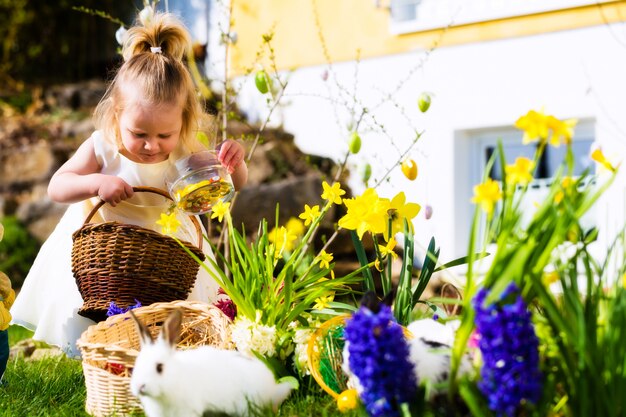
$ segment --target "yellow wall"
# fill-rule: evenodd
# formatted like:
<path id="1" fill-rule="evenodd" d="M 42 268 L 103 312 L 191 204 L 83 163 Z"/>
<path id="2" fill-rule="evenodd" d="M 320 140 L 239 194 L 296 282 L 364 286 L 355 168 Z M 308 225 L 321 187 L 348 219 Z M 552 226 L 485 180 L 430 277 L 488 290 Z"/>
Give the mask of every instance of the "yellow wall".
<path id="1" fill-rule="evenodd" d="M 580 28 L 626 20 L 626 0 L 617 0 L 599 5 L 594 5 L 465 25 L 455 27 L 398 35 L 391 34 L 389 28 L 390 19 L 388 10 L 375 7 L 375 0 L 231 0 L 233 5 L 233 29 L 237 34 L 238 40 L 231 50 L 230 59 L 231 74 L 242 74 L 257 61 L 257 55 L 263 44 L 262 35 L 274 31 L 274 38 L 271 43 L 275 51 L 275 59 L 278 69 L 292 69 L 297 67 L 319 65 L 327 62 L 318 33 L 317 14 L 330 61 L 336 62 L 356 59 L 358 49 L 362 58 L 367 58 L 406 52 L 418 49 L 427 49 L 438 43 L 439 47 Z"/>

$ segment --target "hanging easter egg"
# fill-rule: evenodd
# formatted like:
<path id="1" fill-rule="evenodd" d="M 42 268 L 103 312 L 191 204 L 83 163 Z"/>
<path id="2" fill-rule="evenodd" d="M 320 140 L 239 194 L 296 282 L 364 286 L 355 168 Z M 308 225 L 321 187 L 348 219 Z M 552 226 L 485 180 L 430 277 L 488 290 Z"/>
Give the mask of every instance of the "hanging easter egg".
<path id="1" fill-rule="evenodd" d="M 372 171 L 371 165 L 368 163 L 366 163 L 362 168 L 361 176 L 364 183 L 367 183 L 371 177 Z"/>
<path id="2" fill-rule="evenodd" d="M 352 154 L 356 154 L 360 151 L 361 145 L 361 139 L 357 132 L 356 131 L 351 133 L 351 135 L 349 143 L 349 150 Z"/>
<path id="3" fill-rule="evenodd" d="M 412 181 L 415 180 L 418 174 L 418 169 L 417 165 L 413 159 L 407 159 L 401 163 L 401 169 L 403 173 L 406 178 Z"/>
<path id="4" fill-rule="evenodd" d="M 358 395 L 356 389 L 349 389 L 344 391 L 338 396 L 336 400 L 337 402 L 337 406 L 340 412 L 345 412 L 356 408 L 358 403 Z"/>
<path id="5" fill-rule="evenodd" d="M 431 95 L 425 92 L 420 95 L 420 96 L 418 100 L 418 106 L 420 110 L 423 114 L 425 112 L 429 109 L 431 102 Z"/>
<path id="6" fill-rule="evenodd" d="M 269 91 L 269 79 L 267 73 L 263 70 L 261 70 L 256 72 L 255 77 L 255 84 L 257 89 L 260 93 L 265 94 Z"/>
<path id="7" fill-rule="evenodd" d="M 433 213 L 433 209 L 432 206 L 428 205 L 427 204 L 424 208 L 424 215 L 427 220 L 431 218 Z"/>

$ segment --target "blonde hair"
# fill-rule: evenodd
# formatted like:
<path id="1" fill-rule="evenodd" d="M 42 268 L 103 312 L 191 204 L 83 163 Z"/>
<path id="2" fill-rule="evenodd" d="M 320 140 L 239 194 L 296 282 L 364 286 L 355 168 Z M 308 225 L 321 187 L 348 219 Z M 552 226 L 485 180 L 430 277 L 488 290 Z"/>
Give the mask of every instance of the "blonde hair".
<path id="1" fill-rule="evenodd" d="M 119 129 L 118 114 L 125 107 L 123 86 L 130 81 L 139 88 L 148 103 L 178 103 L 181 99 L 183 103 L 183 120 L 178 151 L 186 150 L 192 152 L 202 148 L 195 135 L 200 121 L 205 118 L 192 77 L 183 60 L 191 50 L 191 38 L 183 23 L 174 15 L 167 13 L 155 13 L 151 18 L 146 20 L 144 25 L 138 21 L 126 34 L 122 50 L 124 61 L 95 110 L 94 115 L 94 122 L 97 129 L 103 130 L 106 139 L 115 138 L 117 146 L 122 147 Z"/>

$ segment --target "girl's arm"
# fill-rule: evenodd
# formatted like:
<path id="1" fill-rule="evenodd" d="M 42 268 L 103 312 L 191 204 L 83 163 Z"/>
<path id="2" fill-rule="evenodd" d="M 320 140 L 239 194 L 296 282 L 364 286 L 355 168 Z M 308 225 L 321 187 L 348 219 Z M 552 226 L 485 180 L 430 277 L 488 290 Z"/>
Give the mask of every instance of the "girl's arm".
<path id="1" fill-rule="evenodd" d="M 99 173 L 101 168 L 96 158 L 92 139 L 90 137 L 79 147 L 72 157 L 59 168 L 51 178 L 48 188 L 49 197 L 54 201 L 62 203 L 71 203 L 97 196 L 113 206 L 133 195 L 132 187 L 119 177 Z"/>
<path id="2" fill-rule="evenodd" d="M 244 186 L 247 181 L 248 175 L 248 171 L 246 163 L 244 159 L 245 155 L 245 149 L 240 143 L 232 139 L 228 139 L 219 145 L 218 154 L 218 159 L 227 170 L 231 176 L 236 191 L 239 190 Z"/>

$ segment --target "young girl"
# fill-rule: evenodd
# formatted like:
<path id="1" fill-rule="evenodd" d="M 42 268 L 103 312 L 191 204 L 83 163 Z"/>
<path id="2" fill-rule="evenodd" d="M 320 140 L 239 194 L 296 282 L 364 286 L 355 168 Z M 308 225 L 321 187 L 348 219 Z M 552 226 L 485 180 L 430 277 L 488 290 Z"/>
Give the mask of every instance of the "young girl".
<path id="1" fill-rule="evenodd" d="M 70 355 L 78 354 L 75 342 L 86 328 L 94 322 L 76 313 L 83 303 L 71 270 L 72 233 L 81 227 L 89 210 L 101 200 L 107 202 L 97 212 L 91 222 L 116 221 L 161 231 L 156 222 L 171 202 L 158 195 L 144 192 L 133 193 L 132 186 L 147 186 L 165 189 L 165 173 L 176 160 L 203 148 L 194 138 L 203 113 L 189 72 L 182 61 L 191 44 L 189 35 L 179 20 L 170 14 L 158 13 L 127 31 L 122 51 L 124 62 L 95 111 L 95 124 L 97 129 L 53 176 L 47 192 L 52 200 L 71 204 L 51 235 L 42 247 L 11 310 L 14 322 L 35 330 L 34 338 L 61 347 Z M 238 143 L 229 139 L 219 147 L 218 158 L 231 175 L 237 190 L 247 181 L 247 169 L 244 159 L 244 148 Z M 210 302 L 216 299 L 218 285 L 201 267 L 189 299 Z M 197 232 L 188 216 L 182 213 L 177 218 L 183 224 L 178 228 L 177 237 L 198 245 Z M 214 257 L 208 244 L 202 244 L 206 256 Z"/>

